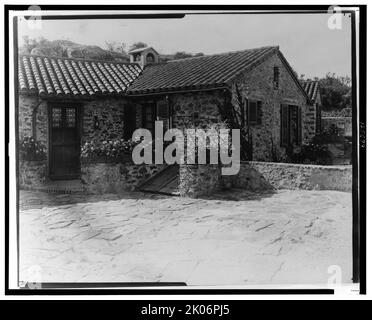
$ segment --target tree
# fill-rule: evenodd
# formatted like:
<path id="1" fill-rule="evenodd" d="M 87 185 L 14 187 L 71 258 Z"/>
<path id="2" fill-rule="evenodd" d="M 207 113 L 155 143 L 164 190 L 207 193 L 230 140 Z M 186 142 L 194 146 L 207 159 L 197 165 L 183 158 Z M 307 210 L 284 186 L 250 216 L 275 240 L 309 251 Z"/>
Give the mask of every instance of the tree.
<path id="1" fill-rule="evenodd" d="M 237 85 L 232 87 L 232 91 L 229 90 L 225 92 L 225 100 L 223 105 L 219 106 L 219 110 L 224 120 L 231 129 L 240 129 L 240 156 L 242 160 L 252 160 L 253 148 L 252 141 L 252 137 L 248 123 L 246 123 L 244 115 L 244 99 L 241 91 Z"/>
<path id="2" fill-rule="evenodd" d="M 350 77 L 346 76 L 336 76 L 335 74 L 327 73 L 327 75 L 323 78 L 318 79 L 320 85 L 323 104 L 323 110 L 328 111 L 335 110 L 339 110 L 351 107 L 351 81 Z"/>
<path id="3" fill-rule="evenodd" d="M 144 42 L 139 41 L 141 42 L 136 42 L 131 45 L 129 51 L 142 48 L 148 47 L 148 45 Z"/>
<path id="4" fill-rule="evenodd" d="M 127 46 L 124 42 L 118 43 L 120 42 L 112 41 L 106 41 L 105 44 L 107 50 L 113 52 L 122 53 L 126 54 L 127 52 L 126 48 Z"/>
<path id="5" fill-rule="evenodd" d="M 192 54 L 188 53 L 187 53 L 184 51 L 178 51 L 180 52 L 176 52 L 174 55 L 174 59 L 176 59 L 174 60 L 181 59 L 192 57 Z"/>
<path id="6" fill-rule="evenodd" d="M 27 54 L 36 53 L 32 50 L 37 51 L 36 54 L 42 54 L 56 56 L 65 56 L 67 55 L 65 46 L 62 44 L 65 42 L 71 42 L 67 40 L 57 40 L 51 41 L 41 37 L 34 39 L 27 36 L 23 36 L 23 45 L 19 48 L 20 54 Z"/>

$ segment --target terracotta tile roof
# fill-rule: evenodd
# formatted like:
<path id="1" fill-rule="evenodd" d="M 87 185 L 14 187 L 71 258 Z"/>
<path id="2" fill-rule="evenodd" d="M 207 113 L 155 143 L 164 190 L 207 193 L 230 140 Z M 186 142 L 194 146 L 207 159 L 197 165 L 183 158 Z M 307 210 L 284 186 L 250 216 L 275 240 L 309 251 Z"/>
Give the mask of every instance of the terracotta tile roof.
<path id="1" fill-rule="evenodd" d="M 19 57 L 18 70 L 19 89 L 21 93 L 30 93 L 47 96 L 61 96 L 65 95 L 72 96 L 94 96 L 103 94 L 116 95 L 123 94 L 127 89 L 134 79 L 138 77 L 142 70 L 137 64 L 130 64 L 115 62 L 65 58 L 52 57 L 29 55 L 24 55 Z"/>
<path id="2" fill-rule="evenodd" d="M 243 71 L 248 69 L 259 63 L 264 59 L 279 50 L 278 46 L 273 46 L 234 52 L 189 58 L 170 61 L 166 63 L 150 65 L 146 67 L 142 73 L 127 90 L 127 94 L 141 94 L 168 91 L 186 90 L 215 87 L 223 87 L 231 80 Z"/>
<path id="3" fill-rule="evenodd" d="M 309 98 L 312 103 L 316 100 L 319 89 L 319 82 L 317 81 L 310 80 L 306 81 L 302 81 L 301 83 L 305 91 Z"/>

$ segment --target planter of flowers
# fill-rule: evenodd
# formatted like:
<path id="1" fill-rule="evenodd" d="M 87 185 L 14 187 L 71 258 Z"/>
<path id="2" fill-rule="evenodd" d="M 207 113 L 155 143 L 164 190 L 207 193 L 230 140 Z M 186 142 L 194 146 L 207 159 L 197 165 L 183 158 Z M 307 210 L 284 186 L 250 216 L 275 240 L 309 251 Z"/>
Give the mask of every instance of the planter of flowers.
<path id="1" fill-rule="evenodd" d="M 95 141 L 87 142 L 82 146 L 81 151 L 81 162 L 86 164 L 93 163 L 125 163 L 132 162 L 132 153 L 133 149 L 137 143 L 136 143 L 131 140 L 117 139 L 115 140 Z"/>

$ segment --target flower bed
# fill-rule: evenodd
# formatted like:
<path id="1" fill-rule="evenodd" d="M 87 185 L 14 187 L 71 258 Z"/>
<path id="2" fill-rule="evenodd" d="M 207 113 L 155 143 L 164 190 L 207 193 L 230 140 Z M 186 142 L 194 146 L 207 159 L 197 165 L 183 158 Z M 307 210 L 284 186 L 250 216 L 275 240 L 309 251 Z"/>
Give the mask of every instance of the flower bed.
<path id="1" fill-rule="evenodd" d="M 46 148 L 42 144 L 32 137 L 28 136 L 27 136 L 20 138 L 19 145 L 19 158 L 20 160 L 29 161 L 39 161 L 46 160 Z"/>
<path id="2" fill-rule="evenodd" d="M 132 162 L 131 154 L 133 149 L 137 143 L 131 140 L 117 139 L 116 140 L 100 141 L 93 141 L 87 142 L 82 146 L 80 155 L 82 163 L 115 163 Z"/>
<path id="3" fill-rule="evenodd" d="M 31 136 L 25 136 L 20 139 L 19 144 L 19 151 L 18 182 L 20 187 L 26 189 L 35 187 L 43 185 L 47 177 L 47 165 L 46 148 L 39 142 Z"/>

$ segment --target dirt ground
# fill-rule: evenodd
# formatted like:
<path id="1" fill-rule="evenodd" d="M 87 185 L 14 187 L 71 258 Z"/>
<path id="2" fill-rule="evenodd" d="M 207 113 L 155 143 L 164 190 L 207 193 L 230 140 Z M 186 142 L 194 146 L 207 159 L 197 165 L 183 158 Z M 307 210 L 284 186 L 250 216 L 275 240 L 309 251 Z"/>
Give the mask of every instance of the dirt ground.
<path id="1" fill-rule="evenodd" d="M 46 282 L 184 282 L 188 285 L 245 285 L 268 284 L 327 284 L 333 265 L 342 271 L 342 282 L 350 283 L 352 268 L 352 193 L 329 191 L 298 191 L 282 190 L 272 194 L 254 194 L 239 190 L 233 190 L 202 199 L 194 199 L 133 192 L 117 195 L 92 196 L 53 194 L 38 192 L 20 191 L 20 281 L 35 281 L 35 269 L 37 279 Z"/>

